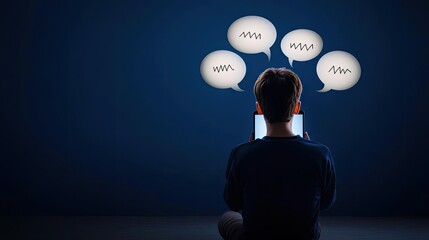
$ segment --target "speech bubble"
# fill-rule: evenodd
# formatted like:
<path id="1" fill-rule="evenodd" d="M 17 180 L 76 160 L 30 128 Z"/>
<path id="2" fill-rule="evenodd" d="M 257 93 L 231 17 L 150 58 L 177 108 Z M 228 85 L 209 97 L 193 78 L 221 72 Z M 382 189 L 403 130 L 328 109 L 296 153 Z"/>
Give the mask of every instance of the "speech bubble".
<path id="1" fill-rule="evenodd" d="M 332 89 L 335 90 L 344 90 L 348 89 L 352 87 L 359 81 L 361 74 L 361 67 L 358 61 L 354 56 L 349 53 L 342 51 L 332 51 L 322 56 L 319 60 L 316 67 L 316 71 L 319 78 L 324 84 L 324 87 L 318 92 L 326 92 Z"/>
<path id="2" fill-rule="evenodd" d="M 268 20 L 262 17 L 258 16 L 245 16 L 234 21 L 230 26 L 227 33 L 227 37 L 232 47 L 241 52 L 249 54 L 254 54 L 262 52 L 266 54 L 270 61 L 271 53 L 270 48 L 274 43 L 277 37 L 277 32 L 273 24 Z"/>
<path id="3" fill-rule="evenodd" d="M 319 34 L 311 30 L 305 29 L 298 29 L 290 32 L 286 34 L 283 38 L 281 42 L 281 50 L 288 58 L 290 66 L 293 66 L 293 61 L 307 61 L 312 59 L 316 57 L 321 51 L 323 47 L 323 41 Z"/>
<path id="4" fill-rule="evenodd" d="M 200 67 L 200 72 L 202 76 L 206 83 L 215 88 L 222 89 L 231 88 L 237 91 L 244 91 L 237 84 L 242 81 L 246 73 L 246 65 L 244 61 L 240 56 L 233 52 L 225 50 L 218 50 L 208 54 L 202 61 Z"/>

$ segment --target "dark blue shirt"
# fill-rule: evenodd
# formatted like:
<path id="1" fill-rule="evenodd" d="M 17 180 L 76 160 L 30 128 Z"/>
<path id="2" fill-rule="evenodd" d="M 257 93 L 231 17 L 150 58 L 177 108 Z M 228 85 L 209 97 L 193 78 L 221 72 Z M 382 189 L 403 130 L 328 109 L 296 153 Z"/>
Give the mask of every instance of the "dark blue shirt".
<path id="1" fill-rule="evenodd" d="M 227 180 L 224 193 L 224 199 L 232 211 L 242 211 L 244 232 L 247 239 L 292 239 L 296 240 L 303 239 L 309 240 L 318 239 L 320 235 L 319 218 L 319 212 L 330 207 L 335 200 L 336 193 L 335 186 L 335 170 L 330 151 L 327 147 L 319 143 L 298 136 L 291 137 L 267 137 L 239 145 L 232 150 L 227 169 Z"/>

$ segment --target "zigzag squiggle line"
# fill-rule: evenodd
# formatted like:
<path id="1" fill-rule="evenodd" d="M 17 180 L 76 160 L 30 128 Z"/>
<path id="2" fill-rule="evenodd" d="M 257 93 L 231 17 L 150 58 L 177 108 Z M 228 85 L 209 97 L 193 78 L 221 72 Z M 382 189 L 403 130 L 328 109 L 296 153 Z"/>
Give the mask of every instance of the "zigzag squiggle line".
<path id="1" fill-rule="evenodd" d="M 312 48 L 314 49 L 314 45 L 312 44 L 309 46 L 307 46 L 307 44 L 298 43 L 300 44 L 290 43 L 290 48 L 298 49 L 298 47 L 301 51 L 305 48 L 308 52 L 309 51 L 311 47 Z"/>
<path id="2" fill-rule="evenodd" d="M 250 39 L 251 37 L 252 39 L 252 36 L 256 38 L 254 39 L 259 39 L 257 38 L 261 39 L 261 33 L 257 34 L 255 33 L 251 33 L 250 31 L 248 32 L 247 33 L 243 32 L 239 35 L 240 38 L 242 35 L 245 39 L 248 35 Z"/>
<path id="3" fill-rule="evenodd" d="M 332 66 L 328 72 L 334 71 L 333 72 L 335 75 L 338 71 L 340 74 L 346 74 L 347 72 L 347 71 L 351 73 L 352 72 L 348 69 L 342 69 L 341 67 L 335 68 L 335 66 Z"/>
<path id="4" fill-rule="evenodd" d="M 228 71 L 228 70 L 230 67 L 233 72 L 234 70 L 230 64 L 228 66 L 224 65 L 216 66 L 213 67 L 213 71 L 216 72 L 216 70 L 219 74 L 220 71 Z"/>

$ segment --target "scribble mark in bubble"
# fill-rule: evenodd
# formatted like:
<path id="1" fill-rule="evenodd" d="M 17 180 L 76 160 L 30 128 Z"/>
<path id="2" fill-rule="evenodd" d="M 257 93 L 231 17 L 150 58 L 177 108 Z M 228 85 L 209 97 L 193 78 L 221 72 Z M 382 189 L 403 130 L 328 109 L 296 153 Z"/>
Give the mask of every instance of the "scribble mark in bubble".
<path id="1" fill-rule="evenodd" d="M 233 72 L 234 70 L 230 64 L 228 65 L 222 65 L 213 67 L 213 71 L 216 72 L 217 70 L 218 74 L 221 70 L 222 72 L 224 71 L 228 71 L 229 67 Z"/>
<path id="2" fill-rule="evenodd" d="M 307 44 L 298 43 L 300 44 L 292 43 L 290 43 L 290 48 L 298 49 L 298 48 L 302 51 L 304 49 L 306 49 L 308 52 L 310 49 L 314 49 L 314 45 L 312 44 L 308 46 L 307 45 Z"/>
<path id="3" fill-rule="evenodd" d="M 335 66 L 332 66 L 328 72 L 334 71 L 333 72 L 335 75 L 338 71 L 340 75 L 341 74 L 346 74 L 347 72 L 347 71 L 351 73 L 352 72 L 348 69 L 342 69 L 341 67 L 335 68 Z"/>
<path id="4" fill-rule="evenodd" d="M 256 39 L 261 39 L 261 33 L 257 34 L 255 33 L 251 33 L 250 31 L 246 33 L 244 32 L 243 32 L 238 36 L 241 37 L 243 36 L 244 38 L 248 37 L 250 38 L 254 37 Z"/>

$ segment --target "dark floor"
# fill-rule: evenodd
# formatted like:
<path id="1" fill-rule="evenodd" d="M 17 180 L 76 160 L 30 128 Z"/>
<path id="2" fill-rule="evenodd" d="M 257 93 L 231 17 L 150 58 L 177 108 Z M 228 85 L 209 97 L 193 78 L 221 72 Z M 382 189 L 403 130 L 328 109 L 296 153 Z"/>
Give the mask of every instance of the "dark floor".
<path id="1" fill-rule="evenodd" d="M 129 239 L 150 240 L 168 239 L 181 240 L 221 240 L 217 230 L 217 217 L 141 217 L 113 216 L 111 217 L 0 217 L 1 230 L 0 235 L 0 240 L 25 239 L 47 239 L 72 240 L 90 239 L 94 240 L 103 239 L 118 239 L 125 240 Z M 353 240 L 357 239 L 374 240 L 429 240 L 429 219 L 407 218 L 367 218 L 345 217 L 321 217 L 322 233 L 321 240 Z"/>

